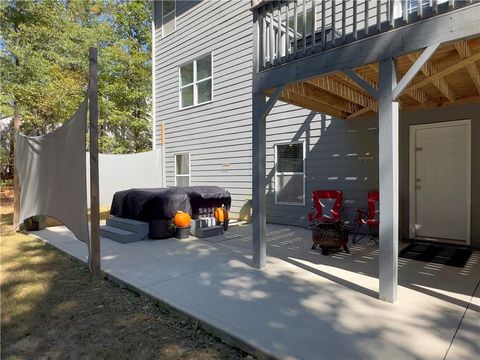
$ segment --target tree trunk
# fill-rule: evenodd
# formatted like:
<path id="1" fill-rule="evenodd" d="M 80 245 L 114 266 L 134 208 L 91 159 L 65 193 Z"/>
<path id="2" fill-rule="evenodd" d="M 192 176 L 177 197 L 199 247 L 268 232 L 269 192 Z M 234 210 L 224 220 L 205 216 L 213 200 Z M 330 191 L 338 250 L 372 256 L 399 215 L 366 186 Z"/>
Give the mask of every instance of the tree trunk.
<path id="1" fill-rule="evenodd" d="M 18 228 L 19 223 L 20 207 L 20 190 L 18 174 L 17 169 L 17 159 L 13 152 L 14 174 L 14 180 L 13 184 L 14 188 L 14 200 L 13 207 L 14 205 L 13 216 L 13 221 L 14 231 Z M 19 130 L 20 120 L 20 113 L 19 106 L 17 101 L 15 101 L 14 104 L 13 125 L 12 130 L 13 134 L 12 138 L 13 146 L 14 151 L 16 147 L 15 132 Z"/>

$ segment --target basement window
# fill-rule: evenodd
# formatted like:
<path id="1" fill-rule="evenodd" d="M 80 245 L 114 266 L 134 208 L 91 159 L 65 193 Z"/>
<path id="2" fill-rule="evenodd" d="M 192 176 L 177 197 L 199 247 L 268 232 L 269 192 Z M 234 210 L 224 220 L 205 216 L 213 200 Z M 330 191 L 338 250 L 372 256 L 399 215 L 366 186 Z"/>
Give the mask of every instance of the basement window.
<path id="1" fill-rule="evenodd" d="M 181 154 L 175 154 L 175 186 L 190 186 L 190 153 L 183 153 Z"/>
<path id="2" fill-rule="evenodd" d="M 293 142 L 295 143 L 279 144 L 275 144 L 275 200 L 276 204 L 301 205 L 305 205 L 305 146 L 303 142 Z"/>
<path id="3" fill-rule="evenodd" d="M 179 95 L 180 109 L 182 109 L 210 102 L 212 101 L 212 54 L 207 55 L 180 66 L 180 78 Z"/>

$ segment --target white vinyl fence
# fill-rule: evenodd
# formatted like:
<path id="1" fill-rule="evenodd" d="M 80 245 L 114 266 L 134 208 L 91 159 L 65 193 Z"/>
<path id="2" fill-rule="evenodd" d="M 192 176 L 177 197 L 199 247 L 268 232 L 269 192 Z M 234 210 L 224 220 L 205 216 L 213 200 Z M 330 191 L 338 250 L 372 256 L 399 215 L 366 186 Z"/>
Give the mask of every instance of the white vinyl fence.
<path id="1" fill-rule="evenodd" d="M 115 192 L 132 188 L 158 188 L 163 187 L 162 178 L 162 162 L 161 149 L 152 151 L 132 154 L 99 154 L 99 189 L 100 205 L 110 205 Z M 89 155 L 88 151 L 86 155 L 87 159 L 87 194 L 90 194 L 89 183 Z M 88 198 L 88 206 L 90 206 L 90 198 Z"/>

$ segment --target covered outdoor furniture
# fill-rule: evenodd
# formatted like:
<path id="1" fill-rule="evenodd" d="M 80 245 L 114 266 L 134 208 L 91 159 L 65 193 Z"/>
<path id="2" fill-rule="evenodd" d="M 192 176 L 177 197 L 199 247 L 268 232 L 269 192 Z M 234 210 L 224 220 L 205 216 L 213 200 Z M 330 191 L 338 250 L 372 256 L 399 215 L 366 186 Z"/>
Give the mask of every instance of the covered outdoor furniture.
<path id="1" fill-rule="evenodd" d="M 320 190 L 312 192 L 312 212 L 307 215 L 310 222 L 310 228 L 312 231 L 312 240 L 313 242 L 312 249 L 316 249 L 317 245 L 321 247 L 323 255 L 328 255 L 331 248 L 343 248 L 348 254 L 349 252 L 347 245 L 348 241 L 348 228 L 341 220 L 342 210 L 343 192 L 338 190 Z"/>
<path id="2" fill-rule="evenodd" d="M 352 242 L 356 243 L 362 239 L 367 235 L 363 234 L 359 234 L 362 227 L 368 227 L 368 235 L 372 240 L 376 241 L 373 229 L 378 229 L 380 223 L 379 220 L 380 211 L 379 208 L 379 191 L 372 191 L 368 193 L 368 209 L 367 211 L 357 208 L 356 211 L 356 216 L 354 222 L 354 229 Z"/>
<path id="3" fill-rule="evenodd" d="M 115 216 L 143 221 L 151 223 L 158 220 L 168 220 L 172 218 L 178 210 L 191 214 L 192 218 L 196 218 L 200 214 L 206 214 L 210 209 L 214 209 L 223 205 L 229 210 L 231 203 L 231 197 L 229 192 L 222 188 L 215 186 L 192 186 L 190 187 L 152 188 L 138 189 L 132 189 L 116 192 L 113 197 L 110 213 Z"/>

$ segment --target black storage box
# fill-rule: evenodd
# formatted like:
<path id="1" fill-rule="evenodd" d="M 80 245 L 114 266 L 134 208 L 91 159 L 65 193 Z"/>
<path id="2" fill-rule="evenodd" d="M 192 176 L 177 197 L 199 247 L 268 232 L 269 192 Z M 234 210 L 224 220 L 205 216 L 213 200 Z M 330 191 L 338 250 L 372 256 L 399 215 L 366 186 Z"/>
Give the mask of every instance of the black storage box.
<path id="1" fill-rule="evenodd" d="M 191 227 L 187 227 L 179 228 L 181 227 L 176 227 L 175 230 L 175 237 L 179 239 L 184 239 L 189 238 L 190 232 Z"/>

